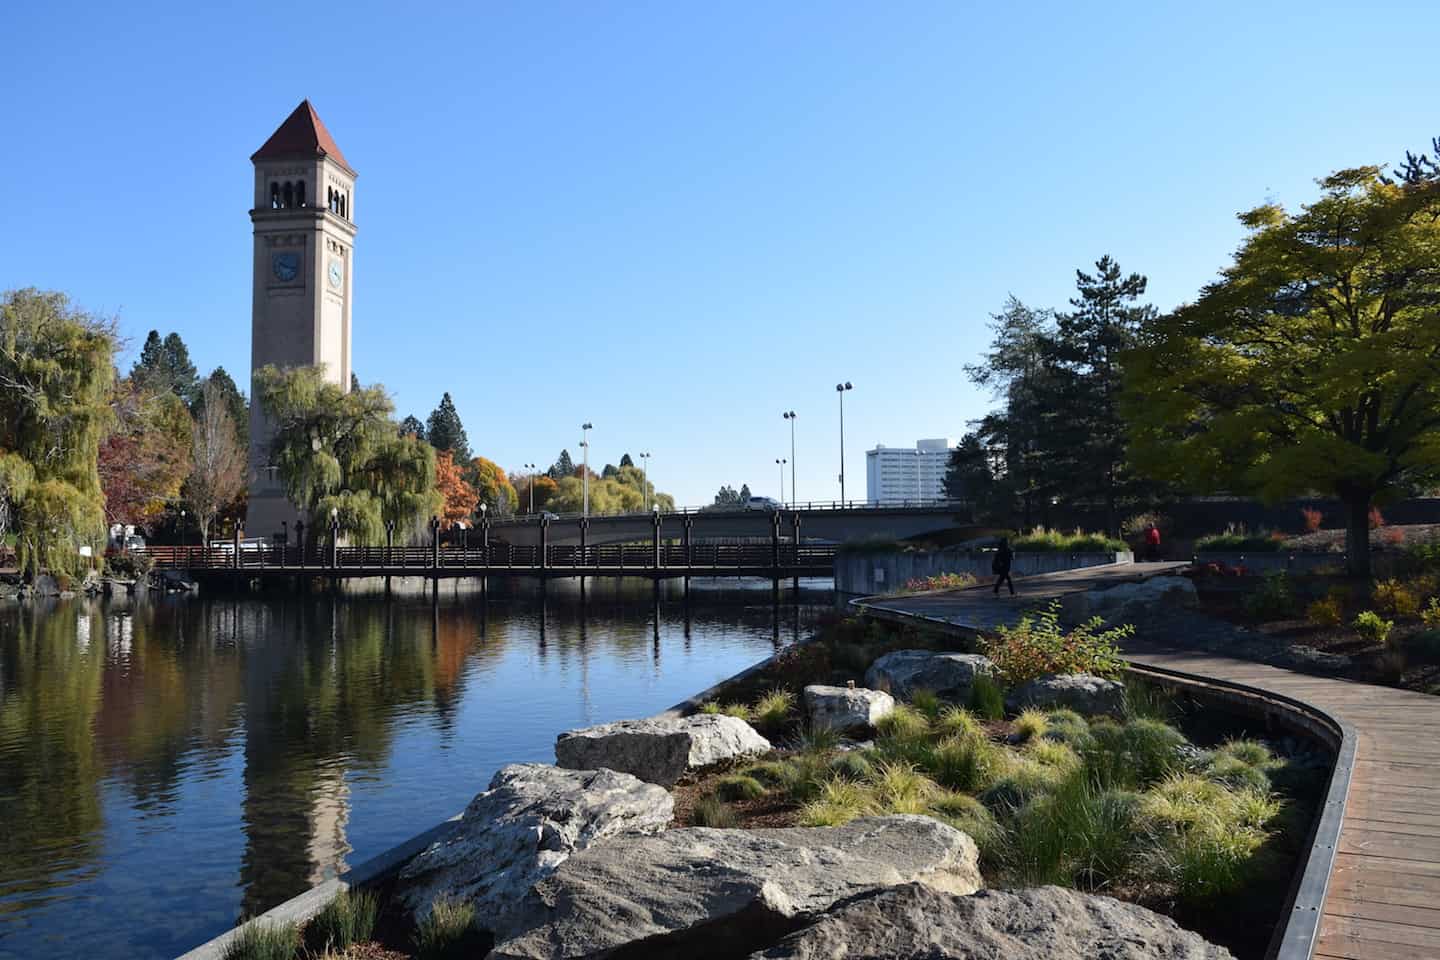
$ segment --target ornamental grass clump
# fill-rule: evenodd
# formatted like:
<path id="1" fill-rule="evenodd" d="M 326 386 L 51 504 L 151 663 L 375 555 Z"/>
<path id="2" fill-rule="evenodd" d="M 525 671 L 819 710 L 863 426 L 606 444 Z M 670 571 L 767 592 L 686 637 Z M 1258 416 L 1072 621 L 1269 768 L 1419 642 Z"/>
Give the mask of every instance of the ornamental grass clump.
<path id="1" fill-rule="evenodd" d="M 1372 592 L 1372 601 L 1377 610 L 1381 613 L 1403 618 L 1416 617 L 1420 611 L 1420 598 L 1408 586 L 1392 579 L 1375 582 Z"/>
<path id="2" fill-rule="evenodd" d="M 971 688 L 970 709 L 974 715 L 985 720 L 996 721 L 1003 719 L 1005 710 L 1004 689 L 993 679 L 985 674 L 974 677 Z"/>
<path id="3" fill-rule="evenodd" d="M 967 834 L 974 840 L 981 854 L 982 862 L 989 864 L 998 863 L 1002 857 L 1006 837 L 1004 829 L 991 811 L 972 795 L 956 792 L 942 792 L 932 800 L 928 811 L 930 815 Z"/>
<path id="4" fill-rule="evenodd" d="M 1042 737 L 1048 731 L 1048 719 L 1043 711 L 1033 708 L 1027 708 L 1020 713 L 1014 721 L 1015 736 L 1022 742 Z"/>
<path id="5" fill-rule="evenodd" d="M 222 953 L 223 960 L 292 960 L 301 948 L 302 940 L 300 929 L 293 923 L 262 922 L 248 922 L 229 943 Z"/>
<path id="6" fill-rule="evenodd" d="M 1173 695 L 1159 685 L 1139 679 L 1128 673 L 1124 675 L 1124 711 L 1127 719 L 1150 719 L 1168 723 L 1176 716 L 1178 709 Z"/>
<path id="7" fill-rule="evenodd" d="M 418 924 L 414 937 L 416 952 L 420 960 L 458 960 L 471 954 L 477 945 L 478 932 L 475 928 L 475 909 L 473 903 L 442 897 L 433 902 L 430 913 Z"/>
<path id="8" fill-rule="evenodd" d="M 911 697 L 910 705 L 930 722 L 937 719 L 943 707 L 943 703 L 933 691 L 921 688 L 914 691 Z"/>
<path id="9" fill-rule="evenodd" d="M 925 812 L 938 792 L 936 783 L 922 774 L 916 767 L 904 762 L 891 761 L 883 763 L 876 769 L 870 780 L 875 807 L 881 812 L 887 814 L 920 814 Z"/>
<path id="10" fill-rule="evenodd" d="M 1015 552 L 1066 552 L 1070 553 L 1095 552 L 1114 553 L 1128 550 L 1128 546 L 1124 541 L 1098 534 L 1087 533 L 1078 528 L 1069 533 L 1038 526 L 1026 533 L 1013 537 L 1010 545 Z"/>
<path id="11" fill-rule="evenodd" d="M 1076 774 L 1058 783 L 1053 791 L 1033 797 L 1017 810 L 1010 835 L 1009 860 L 1009 879 L 1024 885 L 1056 884 L 1089 890 L 1102 889 L 1124 877 L 1138 858 L 1142 847 L 1136 825 L 1141 804 L 1138 794 L 1102 789 L 1084 774 Z"/>
<path id="12" fill-rule="evenodd" d="M 739 818 L 734 808 L 717 796 L 705 796 L 697 800 L 691 814 L 694 825 L 702 827 L 721 828 L 733 828 L 739 825 Z"/>
<path id="13" fill-rule="evenodd" d="M 1097 616 L 1067 632 L 1060 625 L 1060 603 L 1057 599 L 1044 609 L 1025 613 L 1014 627 L 999 626 L 994 637 L 981 638 L 979 651 L 991 659 L 1006 685 L 1016 686 L 1045 675 L 1084 673 L 1112 679 L 1119 677 L 1126 665 L 1119 653 L 1118 642 L 1134 633 L 1133 624 L 1102 630 L 1104 620 Z"/>
<path id="14" fill-rule="evenodd" d="M 1199 903 L 1238 889 L 1254 874 L 1256 855 L 1269 836 L 1266 826 L 1280 814 L 1283 804 L 1273 796 L 1258 791 L 1228 789 L 1223 785 L 1188 773 L 1169 778 L 1144 795 L 1141 809 L 1155 835 L 1149 872 L 1158 879 L 1173 884 L 1180 896 Z"/>
<path id="15" fill-rule="evenodd" d="M 716 783 L 714 793 L 720 799 L 731 803 L 759 799 L 767 793 L 766 787 L 756 778 L 743 774 L 734 774 L 721 777 Z"/>
<path id="16" fill-rule="evenodd" d="M 932 728 L 936 735 L 943 737 L 955 735 L 983 735 L 983 728 L 974 714 L 964 708 L 952 705 L 944 707 L 932 724 Z"/>
<path id="17" fill-rule="evenodd" d="M 328 903 L 305 927 L 305 938 L 313 954 L 328 951 L 344 951 L 354 944 L 370 940 L 373 935 L 379 908 L 378 898 L 373 892 L 359 890 L 343 891 Z"/>
<path id="18" fill-rule="evenodd" d="M 873 774 L 873 765 L 863 752 L 858 750 L 851 750 L 836 756 L 829 762 L 828 768 L 835 776 L 852 781 L 863 781 Z"/>
<path id="19" fill-rule="evenodd" d="M 979 733 L 962 733 L 949 736 L 935 744 L 921 756 L 920 765 L 936 782 L 947 789 L 974 792 L 988 787 L 1007 768 L 1007 756 L 1004 749 Z"/>
<path id="20" fill-rule="evenodd" d="M 771 731 L 777 730 L 784 726 L 794 712 L 796 705 L 796 697 L 792 691 L 781 689 L 774 689 L 762 696 L 752 708 L 752 723 L 764 730 Z"/>
<path id="21" fill-rule="evenodd" d="M 837 777 L 821 782 L 815 798 L 803 806 L 798 819 L 802 826 L 820 827 L 839 826 L 875 811 L 874 801 L 867 786 Z"/>

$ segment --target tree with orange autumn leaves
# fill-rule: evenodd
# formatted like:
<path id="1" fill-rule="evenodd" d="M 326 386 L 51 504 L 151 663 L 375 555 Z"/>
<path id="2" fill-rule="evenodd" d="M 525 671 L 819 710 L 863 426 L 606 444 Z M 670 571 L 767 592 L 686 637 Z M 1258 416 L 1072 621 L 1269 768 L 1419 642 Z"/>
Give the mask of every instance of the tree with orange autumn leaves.
<path id="1" fill-rule="evenodd" d="M 440 519 L 442 528 L 448 529 L 461 521 L 469 521 L 479 501 L 479 494 L 464 478 L 460 467 L 454 463 L 452 450 L 436 451 L 436 488 L 444 500 Z"/>

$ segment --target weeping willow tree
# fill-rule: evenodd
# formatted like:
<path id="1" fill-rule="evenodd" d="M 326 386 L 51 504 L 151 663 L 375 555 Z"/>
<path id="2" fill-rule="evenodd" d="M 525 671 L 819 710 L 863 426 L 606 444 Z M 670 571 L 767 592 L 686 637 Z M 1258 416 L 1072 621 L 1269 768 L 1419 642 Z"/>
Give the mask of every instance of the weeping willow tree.
<path id="1" fill-rule="evenodd" d="M 105 542 L 104 497 L 97 468 L 99 447 L 112 417 L 108 401 L 114 380 L 113 357 L 117 341 L 113 324 L 76 309 L 64 294 L 30 289 L 8 291 L 0 299 L 0 512 L 7 526 L 14 526 L 20 570 L 29 577 L 42 570 L 74 573 L 82 567 L 78 548 L 87 544 L 98 552 Z"/>
<path id="2" fill-rule="evenodd" d="M 387 521 L 402 529 L 438 512 L 441 504 L 435 486 L 435 451 L 428 443 L 401 432 L 392 418 L 394 406 L 380 385 L 346 391 L 325 379 L 321 367 L 277 368 L 269 365 L 256 373 L 257 397 L 275 427 L 271 449 L 271 463 L 275 464 L 289 499 L 305 512 L 312 531 L 327 528 L 333 510 L 343 535 L 360 543 L 382 543 Z"/>

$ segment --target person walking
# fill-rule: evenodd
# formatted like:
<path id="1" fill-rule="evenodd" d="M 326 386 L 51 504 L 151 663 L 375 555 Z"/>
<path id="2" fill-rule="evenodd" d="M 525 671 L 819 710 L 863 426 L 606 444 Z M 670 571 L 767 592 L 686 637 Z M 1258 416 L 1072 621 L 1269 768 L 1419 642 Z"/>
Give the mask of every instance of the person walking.
<path id="1" fill-rule="evenodd" d="M 1151 562 L 1158 562 L 1161 558 L 1161 535 L 1157 525 L 1152 523 L 1147 530 L 1145 536 L 1147 559 Z"/>
<path id="2" fill-rule="evenodd" d="M 1013 552 L 1008 541 L 1008 537 L 1001 537 L 995 556 L 992 562 L 992 572 L 997 575 L 993 591 L 997 597 L 1002 583 L 1008 584 L 1011 597 L 1016 593 L 1011 576 L 1011 570 L 1013 559 Z"/>

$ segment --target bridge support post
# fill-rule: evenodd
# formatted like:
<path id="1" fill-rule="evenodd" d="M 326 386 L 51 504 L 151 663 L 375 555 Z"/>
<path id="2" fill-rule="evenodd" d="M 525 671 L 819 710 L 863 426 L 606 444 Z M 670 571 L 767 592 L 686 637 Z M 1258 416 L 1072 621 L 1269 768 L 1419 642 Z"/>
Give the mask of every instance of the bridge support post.
<path id="1" fill-rule="evenodd" d="M 657 572 L 661 566 L 661 537 L 662 517 L 657 509 L 653 514 L 652 521 L 653 527 L 652 536 L 653 558 L 653 565 Z"/>
<path id="2" fill-rule="evenodd" d="M 780 588 L 781 568 L 780 545 L 780 537 L 781 517 L 777 511 L 771 514 L 772 540 L 772 584 L 777 603 Z"/>
<path id="3" fill-rule="evenodd" d="M 385 564 L 387 570 L 393 567 L 393 540 L 395 525 L 394 520 L 386 522 L 385 526 L 386 532 L 386 541 Z M 385 591 L 387 598 L 391 595 L 391 577 L 387 571 L 385 579 Z"/>
<path id="4" fill-rule="evenodd" d="M 431 565 L 438 575 L 438 571 L 440 564 L 440 547 L 439 538 L 440 520 L 433 515 L 429 525 L 432 538 L 431 550 L 432 554 L 431 559 Z"/>
<path id="5" fill-rule="evenodd" d="M 549 519 L 542 516 L 540 520 L 539 553 L 539 567 L 543 571 L 548 567 L 548 535 Z"/>
<path id="6" fill-rule="evenodd" d="M 330 565 L 333 570 L 339 566 L 338 545 L 339 527 L 338 516 L 332 512 L 330 531 Z"/>
<path id="7" fill-rule="evenodd" d="M 296 525 L 296 533 L 297 547 L 299 554 L 299 565 L 302 569 L 306 564 L 305 537 L 304 539 L 305 525 L 303 520 L 297 520 Z"/>
<path id="8" fill-rule="evenodd" d="M 589 517 L 583 517 L 578 521 L 579 547 L 578 565 L 584 567 L 588 562 L 587 549 Z M 582 597 L 584 593 L 586 579 L 583 575 L 579 578 Z"/>
<path id="9" fill-rule="evenodd" d="M 800 530 L 801 526 L 801 515 L 798 511 L 793 513 L 791 517 L 792 535 L 792 564 L 795 568 L 793 582 L 793 590 L 798 595 L 800 587 L 800 578 L 799 574 L 801 538 Z"/>

